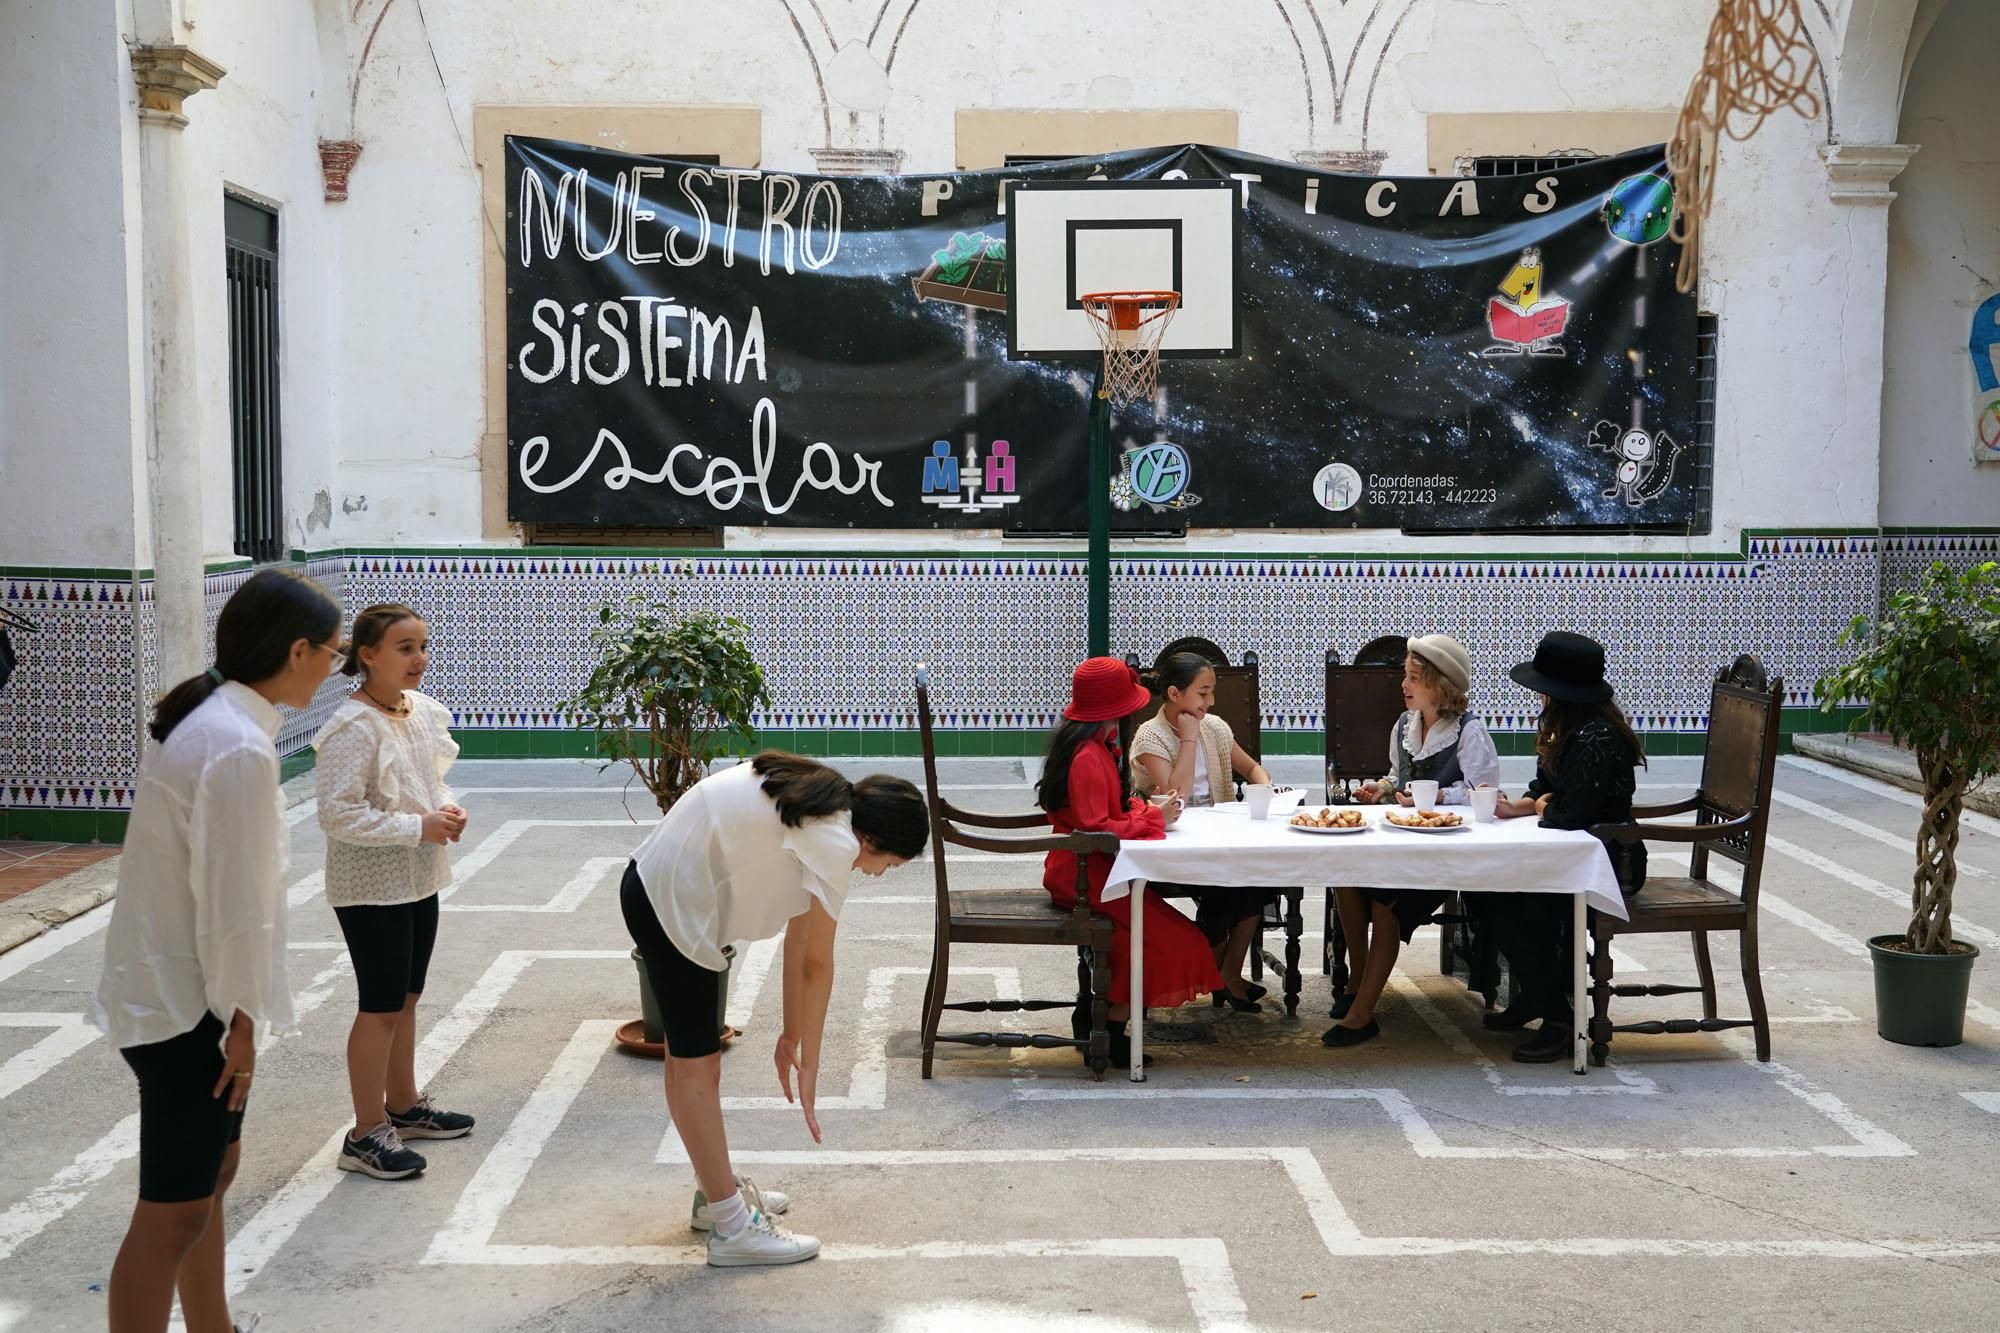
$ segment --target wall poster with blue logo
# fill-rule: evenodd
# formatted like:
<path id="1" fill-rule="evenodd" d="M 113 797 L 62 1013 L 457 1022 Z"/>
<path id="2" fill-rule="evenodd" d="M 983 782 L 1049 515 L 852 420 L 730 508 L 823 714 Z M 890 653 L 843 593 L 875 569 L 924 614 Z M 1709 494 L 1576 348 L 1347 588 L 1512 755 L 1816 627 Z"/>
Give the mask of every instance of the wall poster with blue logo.
<path id="1" fill-rule="evenodd" d="M 1674 290 L 1673 187 L 1657 148 L 1526 175 L 1468 179 L 1345 176 L 1205 146 L 1159 149 L 982 172 L 886 177 L 820 177 L 641 157 L 546 140 L 509 138 L 506 228 L 509 517 L 516 521 L 627 526 L 724 524 L 1074 532 L 1086 527 L 1087 362 L 1008 361 L 1004 192 L 1020 180 L 1197 178 L 1239 183 L 1241 356 L 1164 363 L 1161 400 L 1113 413 L 1113 527 L 1127 531 L 1196 528 L 1507 530 L 1621 528 L 1706 532 L 1699 462 L 1695 300 Z"/>

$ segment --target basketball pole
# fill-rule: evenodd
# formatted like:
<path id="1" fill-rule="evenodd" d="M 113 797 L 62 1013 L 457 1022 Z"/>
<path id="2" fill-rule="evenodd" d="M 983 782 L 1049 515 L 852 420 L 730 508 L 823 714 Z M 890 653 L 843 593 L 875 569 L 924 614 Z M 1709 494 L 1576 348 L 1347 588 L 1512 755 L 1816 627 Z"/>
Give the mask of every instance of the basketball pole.
<path id="1" fill-rule="evenodd" d="M 1109 599 L 1109 542 L 1111 509 L 1110 486 L 1109 391 L 1100 367 L 1092 396 L 1087 437 L 1088 464 L 1089 532 L 1087 569 L 1088 627 L 1088 656 L 1102 656 L 1110 654 Z"/>

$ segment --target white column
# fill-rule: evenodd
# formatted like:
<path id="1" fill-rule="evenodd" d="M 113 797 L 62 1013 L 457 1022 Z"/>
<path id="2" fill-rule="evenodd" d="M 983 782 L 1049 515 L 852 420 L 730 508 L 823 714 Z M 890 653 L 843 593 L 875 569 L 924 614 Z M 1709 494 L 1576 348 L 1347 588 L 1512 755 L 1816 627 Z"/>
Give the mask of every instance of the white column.
<path id="1" fill-rule="evenodd" d="M 1835 456 L 1855 460 L 1854 482 L 1877 492 L 1867 514 L 1854 516 L 1870 526 L 1880 520 L 1879 469 L 1881 454 L 1888 259 L 1888 206 L 1897 196 L 1890 186 L 1919 148 L 1912 144 L 1840 144 L 1822 148 L 1832 200 L 1842 208 L 1846 239 L 1844 327 L 1834 335 L 1842 340 L 1842 417 L 1846 431 L 1866 438 L 1835 442 Z"/>
<path id="2" fill-rule="evenodd" d="M 197 361 L 181 131 L 188 123 L 181 106 L 189 95 L 216 86 L 225 71 L 186 46 L 135 45 L 130 53 L 139 95 L 147 404 L 146 460 L 161 688 L 167 688 L 206 667 L 200 417 L 195 390 Z"/>

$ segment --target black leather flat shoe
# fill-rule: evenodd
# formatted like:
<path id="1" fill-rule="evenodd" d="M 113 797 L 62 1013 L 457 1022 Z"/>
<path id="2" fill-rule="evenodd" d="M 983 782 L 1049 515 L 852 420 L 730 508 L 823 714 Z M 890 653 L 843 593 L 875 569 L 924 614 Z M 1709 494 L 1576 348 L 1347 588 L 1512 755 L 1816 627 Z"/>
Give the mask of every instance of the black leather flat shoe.
<path id="1" fill-rule="evenodd" d="M 1246 999 L 1238 998 L 1226 989 L 1211 992 L 1213 1008 L 1227 1007 L 1237 1013 L 1262 1013 L 1262 1005 L 1254 998 Z"/>
<path id="2" fill-rule="evenodd" d="M 1326 1031 L 1321 1038 L 1322 1044 L 1330 1048 L 1343 1048 L 1362 1044 L 1379 1036 L 1379 1024 L 1373 1019 L 1357 1029 L 1337 1024 Z"/>
<path id="3" fill-rule="evenodd" d="M 1355 995 L 1343 993 L 1335 997 L 1329 1016 L 1337 1020 L 1345 1017 L 1350 1010 L 1355 1000 Z"/>
<path id="4" fill-rule="evenodd" d="M 1530 1007 L 1516 1004 L 1503 1009 L 1482 1014 L 1482 1026 L 1488 1030 L 1497 1031 L 1518 1031 L 1541 1016 Z"/>
<path id="5" fill-rule="evenodd" d="M 1126 1069 L 1131 1068 L 1131 1042 L 1126 1022 L 1119 1022 L 1111 1025 L 1110 1038 L 1109 1063 L 1113 1068 Z M 1154 1065 L 1154 1057 L 1149 1054 L 1144 1056 L 1142 1068 Z"/>
<path id="6" fill-rule="evenodd" d="M 1570 1060 L 1572 1051 L 1572 1034 L 1569 1027 L 1546 1022 L 1530 1039 L 1513 1049 L 1512 1058 L 1520 1063 L 1553 1063 Z"/>

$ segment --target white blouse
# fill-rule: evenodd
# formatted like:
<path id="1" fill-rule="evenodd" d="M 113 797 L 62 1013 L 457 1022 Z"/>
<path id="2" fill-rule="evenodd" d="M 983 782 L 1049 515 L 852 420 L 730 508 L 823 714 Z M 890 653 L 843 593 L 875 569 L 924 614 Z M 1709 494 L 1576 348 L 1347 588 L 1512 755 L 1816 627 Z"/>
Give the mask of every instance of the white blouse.
<path id="1" fill-rule="evenodd" d="M 1441 717 L 1420 742 L 1415 741 L 1422 727 L 1419 710 L 1408 710 L 1393 724 L 1389 740 L 1389 774 L 1382 781 L 1392 788 L 1399 786 L 1400 738 L 1406 735 L 1412 742 L 1412 760 L 1425 759 L 1456 744 L 1463 779 L 1439 790 L 1438 804 L 1469 804 L 1471 787 L 1498 785 L 1500 764 L 1495 745 L 1480 719 L 1466 715 Z"/>
<path id="2" fill-rule="evenodd" d="M 634 856 L 640 880 L 669 940 L 686 958 L 711 971 L 726 969 L 722 946 L 773 937 L 817 898 L 837 921 L 860 849 L 847 811 L 786 827 L 751 763 L 746 762 L 706 778 L 683 795 L 643 841 Z"/>
<path id="3" fill-rule="evenodd" d="M 293 1029 L 294 1016 L 286 969 L 286 900 L 283 883 L 289 852 L 275 745 L 280 717 L 273 705 L 247 686 L 229 681 L 187 715 L 165 741 L 151 746 L 142 766 L 119 868 L 117 894 L 107 932 L 102 978 L 89 1006 L 92 1022 L 120 1049 L 165 1041 L 190 1031 L 209 1013 L 228 1025 L 239 1012 L 253 1020 L 257 1040 Z"/>
<path id="4" fill-rule="evenodd" d="M 442 704 L 416 691 L 404 691 L 409 714 L 395 718 L 357 698 L 346 699 L 314 738 L 317 815 L 326 837 L 326 897 L 331 906 L 384 906 L 415 902 L 434 895 L 451 882 L 451 871 L 445 846 L 421 841 L 423 816 L 455 800 L 443 779 L 461 751 L 450 735 L 450 713 Z"/>

